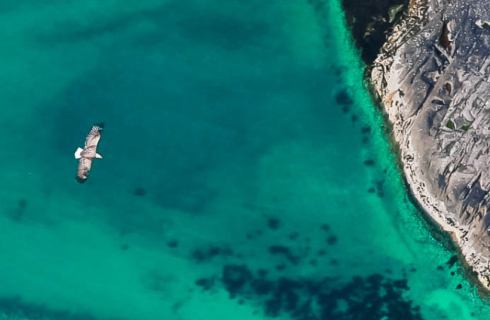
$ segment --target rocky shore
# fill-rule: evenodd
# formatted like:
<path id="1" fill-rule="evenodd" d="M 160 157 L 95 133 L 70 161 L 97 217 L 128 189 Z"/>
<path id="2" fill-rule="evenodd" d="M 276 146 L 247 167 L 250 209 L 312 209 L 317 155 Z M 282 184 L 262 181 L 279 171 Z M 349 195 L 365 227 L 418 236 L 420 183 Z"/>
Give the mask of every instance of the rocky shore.
<path id="1" fill-rule="evenodd" d="M 475 0 L 411 0 L 408 8 L 391 33 L 373 64 L 371 79 L 374 88 L 382 103 L 392 125 L 394 138 L 399 147 L 405 175 L 414 196 L 426 211 L 445 231 L 450 232 L 469 266 L 477 273 L 478 278 L 485 287 L 490 288 L 490 192 L 490 7 L 487 2 Z"/>

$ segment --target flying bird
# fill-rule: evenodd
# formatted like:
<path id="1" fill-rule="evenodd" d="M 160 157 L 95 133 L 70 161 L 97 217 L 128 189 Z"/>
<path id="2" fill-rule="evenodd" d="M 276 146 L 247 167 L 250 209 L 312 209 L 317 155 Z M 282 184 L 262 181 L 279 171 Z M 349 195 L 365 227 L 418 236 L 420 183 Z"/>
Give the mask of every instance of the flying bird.
<path id="1" fill-rule="evenodd" d="M 93 126 L 88 135 L 86 139 L 84 148 L 82 150 L 79 146 L 74 155 L 76 159 L 80 159 L 79 161 L 78 172 L 76 177 L 76 181 L 80 183 L 84 183 L 87 179 L 91 168 L 93 159 L 96 158 L 102 159 L 101 155 L 97 153 L 97 146 L 100 140 L 104 125 L 103 124 L 99 124 Z"/>

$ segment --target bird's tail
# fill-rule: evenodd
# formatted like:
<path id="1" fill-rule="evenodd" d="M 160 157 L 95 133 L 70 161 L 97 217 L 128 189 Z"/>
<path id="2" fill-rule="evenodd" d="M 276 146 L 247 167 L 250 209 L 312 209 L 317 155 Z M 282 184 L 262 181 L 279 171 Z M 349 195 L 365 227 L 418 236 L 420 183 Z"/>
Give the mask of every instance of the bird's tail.
<path id="1" fill-rule="evenodd" d="M 80 159 L 81 158 L 81 154 L 83 150 L 82 148 L 78 147 L 74 155 L 76 159 Z"/>

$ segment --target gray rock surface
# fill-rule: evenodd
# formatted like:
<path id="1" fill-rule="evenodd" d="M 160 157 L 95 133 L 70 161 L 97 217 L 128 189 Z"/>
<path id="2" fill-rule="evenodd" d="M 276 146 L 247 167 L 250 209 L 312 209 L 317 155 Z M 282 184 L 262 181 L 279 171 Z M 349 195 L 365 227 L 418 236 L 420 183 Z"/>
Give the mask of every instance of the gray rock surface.
<path id="1" fill-rule="evenodd" d="M 394 137 L 399 146 L 404 171 L 414 196 L 435 221 L 452 234 L 468 263 L 478 273 L 480 281 L 488 288 L 490 287 L 490 122 L 490 2 L 480 0 L 412 0 L 407 13 L 395 28 L 374 64 L 371 79 L 393 126 Z"/>

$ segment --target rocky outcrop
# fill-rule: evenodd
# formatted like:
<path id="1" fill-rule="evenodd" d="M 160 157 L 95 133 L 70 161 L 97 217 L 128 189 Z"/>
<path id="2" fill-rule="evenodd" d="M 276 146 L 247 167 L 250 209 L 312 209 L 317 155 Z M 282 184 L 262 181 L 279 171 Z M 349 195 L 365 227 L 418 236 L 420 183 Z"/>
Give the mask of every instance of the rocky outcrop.
<path id="1" fill-rule="evenodd" d="M 344 10 L 347 23 L 350 29 L 356 45 L 360 52 L 362 60 L 368 65 L 372 64 L 382 46 L 386 41 L 387 32 L 398 20 L 408 5 L 409 0 L 342 0 L 341 2 Z"/>
<path id="2" fill-rule="evenodd" d="M 393 126 L 394 137 L 399 146 L 403 169 L 414 196 L 432 218 L 445 230 L 452 233 L 467 262 L 478 274 L 479 280 L 490 289 L 490 73 L 490 6 L 488 2 L 477 0 L 412 0 L 405 15 L 396 26 L 374 63 L 371 79 L 375 89 Z"/>

